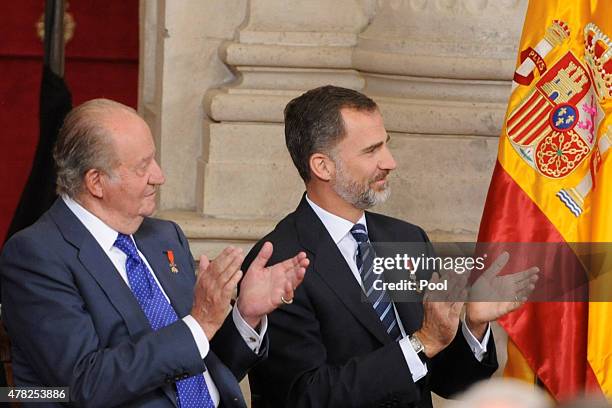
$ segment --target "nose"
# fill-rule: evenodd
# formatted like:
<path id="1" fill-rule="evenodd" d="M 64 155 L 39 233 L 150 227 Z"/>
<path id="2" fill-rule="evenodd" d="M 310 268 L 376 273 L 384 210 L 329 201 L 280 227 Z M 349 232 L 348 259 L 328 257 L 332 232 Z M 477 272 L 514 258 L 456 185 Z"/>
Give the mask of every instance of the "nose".
<path id="1" fill-rule="evenodd" d="M 153 159 L 152 168 L 152 169 L 149 180 L 149 184 L 156 185 L 160 185 L 164 183 L 165 181 L 165 177 L 161 168 L 155 159 L 154 161 Z"/>
<path id="2" fill-rule="evenodd" d="M 379 163 L 379 167 L 383 170 L 387 170 L 390 171 L 395 169 L 397 165 L 397 164 L 390 150 L 386 144 L 385 145 L 383 151 L 383 155 Z"/>

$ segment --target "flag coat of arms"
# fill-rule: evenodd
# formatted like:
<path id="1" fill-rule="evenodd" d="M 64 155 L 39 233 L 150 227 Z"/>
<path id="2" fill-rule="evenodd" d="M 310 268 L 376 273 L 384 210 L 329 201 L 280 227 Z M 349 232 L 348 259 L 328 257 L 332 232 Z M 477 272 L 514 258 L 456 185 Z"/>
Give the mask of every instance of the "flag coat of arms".
<path id="1" fill-rule="evenodd" d="M 612 242 L 612 164 L 609 159 L 612 136 L 612 1 L 590 0 L 530 0 L 527 11 L 508 108 L 499 143 L 498 157 L 485 206 L 478 239 L 482 242 Z M 500 321 L 510 337 L 506 374 L 542 383 L 556 399 L 561 400 L 589 391 L 612 396 L 612 302 L 542 302 L 528 303 Z M 612 278 L 604 274 L 590 277 L 588 289 L 591 299 L 612 300 Z M 555 271 L 545 270 L 545 274 L 553 278 Z"/>

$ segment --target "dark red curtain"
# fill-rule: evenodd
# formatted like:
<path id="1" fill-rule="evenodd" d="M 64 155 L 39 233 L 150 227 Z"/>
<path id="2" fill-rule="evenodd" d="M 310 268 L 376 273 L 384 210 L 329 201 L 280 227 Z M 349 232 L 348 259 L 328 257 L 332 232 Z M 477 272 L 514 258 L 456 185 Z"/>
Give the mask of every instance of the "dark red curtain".
<path id="1" fill-rule="evenodd" d="M 0 232 L 0 237 L 4 237 L 29 173 L 39 134 L 38 112 L 42 67 L 43 44 L 37 33 L 36 24 L 44 11 L 44 0 L 23 0 L 19 2 L 1 2 L 0 7 Z M 74 19 L 75 24 L 73 37 L 66 45 L 65 79 L 72 94 L 74 105 L 95 97 L 106 97 L 136 107 L 137 103 L 138 71 L 138 0 L 74 0 L 68 2 L 68 11 Z"/>

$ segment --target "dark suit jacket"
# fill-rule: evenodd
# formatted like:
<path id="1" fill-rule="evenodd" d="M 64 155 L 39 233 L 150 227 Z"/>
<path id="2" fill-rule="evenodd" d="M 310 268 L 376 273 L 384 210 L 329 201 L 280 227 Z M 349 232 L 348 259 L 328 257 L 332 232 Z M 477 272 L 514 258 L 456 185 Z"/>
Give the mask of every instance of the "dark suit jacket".
<path id="1" fill-rule="evenodd" d="M 488 351 L 481 363 L 476 360 L 461 331 L 447 348 L 427 362 L 428 375 L 415 384 L 398 343 L 393 341 L 384 329 L 371 304 L 362 301 L 362 290 L 333 240 L 304 197 L 296 210 L 281 221 L 272 232 L 261 240 L 247 256 L 243 270 L 250 264 L 263 242 L 270 241 L 275 245 L 271 265 L 302 250 L 306 252 L 311 262 L 301 286 L 297 288 L 293 303 L 279 308 L 269 316 L 270 349 L 268 359 L 250 373 L 253 406 L 270 407 L 370 407 L 376 406 L 431 407 L 431 390 L 446 398 L 476 381 L 488 377 L 498 368 L 493 337 L 487 345 Z M 423 242 L 428 240 L 423 230 L 411 224 L 381 215 L 367 212 L 366 217 L 370 240 L 374 242 Z M 396 302 L 395 306 L 407 333 L 412 333 L 421 327 L 423 316 L 423 303 Z"/>
<path id="2" fill-rule="evenodd" d="M 219 391 L 222 405 L 226 407 L 244 407 L 245 403 L 237 382 L 260 357 L 250 350 L 234 326 L 231 315 L 213 339 L 210 353 L 202 361 L 189 327 L 180 320 L 154 333 L 136 299 L 98 243 L 62 200 L 58 199 L 49 211 L 32 226 L 15 235 L 5 246 L 0 261 L 2 280 L 2 314 L 12 342 L 12 363 L 16 385 L 26 386 L 69 386 L 71 399 L 80 405 L 96 407 L 126 406 L 143 407 L 176 407 L 175 382 L 208 369 Z M 178 226 L 171 222 L 147 218 L 134 236 L 140 251 L 144 254 L 180 318 L 190 313 L 195 279 L 193 261 L 186 238 Z M 167 256 L 167 250 L 173 250 L 179 273 L 171 273 Z"/>

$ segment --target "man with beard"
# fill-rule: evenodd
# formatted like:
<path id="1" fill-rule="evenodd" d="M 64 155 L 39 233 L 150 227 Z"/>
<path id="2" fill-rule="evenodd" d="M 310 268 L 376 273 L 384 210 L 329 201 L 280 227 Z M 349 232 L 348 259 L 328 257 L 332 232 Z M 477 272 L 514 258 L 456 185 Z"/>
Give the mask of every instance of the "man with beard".
<path id="1" fill-rule="evenodd" d="M 250 373 L 253 407 L 370 407 L 374 406 L 431 407 L 431 390 L 446 398 L 476 381 L 489 377 L 498 367 L 494 342 L 488 323 L 519 305 L 470 303 L 464 319 L 459 318 L 464 303 L 457 301 L 431 302 L 393 302 L 385 291 L 373 287 L 371 275 L 366 273 L 364 244 L 372 242 L 429 242 L 422 228 L 406 222 L 364 210 L 384 201 L 390 194 L 387 177 L 397 165 L 388 147 L 389 139 L 377 106 L 373 100 L 353 90 L 329 86 L 311 90 L 290 102 L 285 109 L 285 128 L 286 144 L 293 161 L 305 183 L 306 191 L 296 210 L 285 218 L 253 248 L 243 264 L 243 270 L 248 267 L 264 242 L 271 241 L 276 250 L 270 261 L 275 262 L 299 251 L 305 251 L 311 262 L 303 283 L 295 292 L 293 299 L 282 299 L 284 304 L 269 316 L 270 351 L 268 359 Z"/>

